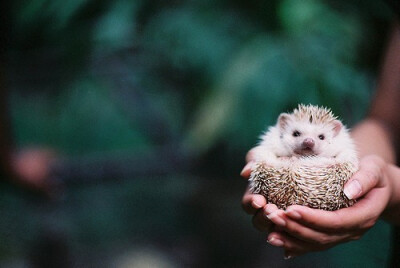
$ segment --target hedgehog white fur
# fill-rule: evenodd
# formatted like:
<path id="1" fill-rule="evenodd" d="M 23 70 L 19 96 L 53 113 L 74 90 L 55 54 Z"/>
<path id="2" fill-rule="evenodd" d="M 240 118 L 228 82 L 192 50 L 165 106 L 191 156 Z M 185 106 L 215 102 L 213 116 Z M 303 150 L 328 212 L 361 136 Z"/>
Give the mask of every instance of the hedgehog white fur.
<path id="1" fill-rule="evenodd" d="M 343 192 L 343 187 L 346 182 L 358 170 L 358 159 L 354 144 L 348 131 L 332 112 L 327 108 L 310 105 L 300 105 L 291 113 L 282 113 L 279 117 L 276 125 L 271 127 L 261 137 L 261 141 L 256 150 L 255 157 L 256 164 L 254 165 L 249 179 L 251 192 L 264 195 L 269 203 L 273 203 L 282 209 L 295 204 L 308 206 L 314 208 L 328 210 L 335 210 L 353 205 L 356 200 L 349 200 Z"/>

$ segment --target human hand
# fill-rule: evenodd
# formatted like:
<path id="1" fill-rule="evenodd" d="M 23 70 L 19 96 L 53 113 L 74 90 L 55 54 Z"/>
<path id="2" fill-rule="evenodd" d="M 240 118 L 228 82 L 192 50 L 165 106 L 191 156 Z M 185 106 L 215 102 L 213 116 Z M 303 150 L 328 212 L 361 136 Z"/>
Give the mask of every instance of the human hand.
<path id="1" fill-rule="evenodd" d="M 246 213 L 253 215 L 252 221 L 254 226 L 260 231 L 268 231 L 272 229 L 274 224 L 266 217 L 268 210 L 264 211 L 267 207 L 267 203 L 265 197 L 259 194 L 252 194 L 247 190 L 244 195 L 242 199 L 242 206 Z M 251 170 L 254 163 L 255 156 L 258 150 L 258 147 L 255 147 L 248 152 L 246 156 L 246 161 L 247 163 L 241 172 L 241 176 L 248 180 L 251 173 Z"/>
<path id="2" fill-rule="evenodd" d="M 391 196 L 392 185 L 386 173 L 386 164 L 380 157 L 370 155 L 361 159 L 359 171 L 345 184 L 345 194 L 352 199 L 362 198 L 353 206 L 335 211 L 325 211 L 297 205 L 290 206 L 284 211 L 271 204 L 264 206 L 264 213 L 256 213 L 253 220 L 257 229 L 266 230 L 271 230 L 271 222 L 277 226 L 268 236 L 269 243 L 273 245 L 285 248 L 285 256 L 292 257 L 304 254 L 311 251 L 320 251 L 348 241 L 359 239 L 365 232 L 373 226 L 387 206 Z M 264 219 L 267 215 L 268 221 Z"/>

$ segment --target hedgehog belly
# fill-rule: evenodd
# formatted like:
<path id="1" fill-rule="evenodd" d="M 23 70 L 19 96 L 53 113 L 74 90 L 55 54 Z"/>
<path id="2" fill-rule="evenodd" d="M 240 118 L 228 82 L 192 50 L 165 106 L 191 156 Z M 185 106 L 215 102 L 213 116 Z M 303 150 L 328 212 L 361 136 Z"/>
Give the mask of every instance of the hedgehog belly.
<path id="1" fill-rule="evenodd" d="M 332 211 L 353 205 L 356 201 L 348 199 L 343 192 L 344 183 L 354 174 L 354 168 L 349 164 L 338 164 L 327 167 L 308 167 L 302 166 L 298 167 L 294 166 L 282 168 L 275 168 L 268 166 L 261 162 L 255 165 L 250 177 L 250 192 L 257 194 L 261 194 L 266 197 L 268 203 L 272 203 L 281 209 L 285 209 L 291 205 L 304 205 L 312 208 Z"/>

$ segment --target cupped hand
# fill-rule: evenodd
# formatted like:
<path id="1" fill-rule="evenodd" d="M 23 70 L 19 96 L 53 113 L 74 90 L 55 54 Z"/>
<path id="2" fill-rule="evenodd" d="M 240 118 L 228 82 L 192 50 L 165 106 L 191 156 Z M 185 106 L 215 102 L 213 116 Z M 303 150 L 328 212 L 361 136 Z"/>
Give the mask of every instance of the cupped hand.
<path id="1" fill-rule="evenodd" d="M 267 204 L 265 197 L 259 194 L 251 194 L 248 189 L 244 195 L 242 199 L 242 206 L 246 213 L 253 215 L 252 221 L 255 228 L 259 230 L 259 231 L 268 232 L 272 230 L 275 225 L 268 219 L 267 215 L 274 210 L 275 205 Z M 246 158 L 247 163 L 241 172 L 241 176 L 248 180 L 251 173 L 251 170 L 254 163 L 255 156 L 257 153 L 258 147 L 255 147 L 247 153 Z"/>
<path id="2" fill-rule="evenodd" d="M 359 171 L 346 183 L 344 192 L 350 199 L 356 199 L 360 198 L 356 204 L 351 207 L 342 209 L 335 211 L 325 211 L 297 205 L 290 206 L 284 211 L 273 207 L 268 211 L 264 209 L 265 214 L 271 222 L 277 226 L 278 231 L 271 232 L 268 236 L 268 240 L 272 245 L 284 247 L 286 257 L 291 257 L 301 255 L 311 251 L 316 251 L 323 250 L 344 242 L 358 239 L 369 229 L 373 226 L 387 206 L 391 195 L 391 183 L 386 173 L 386 164 L 380 157 L 370 155 L 361 159 Z M 262 226 L 271 226 L 270 221 L 261 220 L 266 217 L 257 213 L 254 218 L 253 222 L 256 222 L 258 230 Z"/>

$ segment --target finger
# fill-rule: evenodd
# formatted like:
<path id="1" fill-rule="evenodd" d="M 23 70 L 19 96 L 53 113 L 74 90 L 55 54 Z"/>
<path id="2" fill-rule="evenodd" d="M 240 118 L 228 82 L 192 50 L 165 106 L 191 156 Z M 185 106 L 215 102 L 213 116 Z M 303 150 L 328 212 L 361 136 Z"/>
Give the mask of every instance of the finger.
<path id="1" fill-rule="evenodd" d="M 385 164 L 383 160 L 379 157 L 375 156 L 369 156 L 362 159 L 360 163 L 359 171 L 355 173 L 352 177 L 346 184 L 344 188 L 344 192 L 346 196 L 350 199 L 356 199 L 360 197 L 366 193 L 371 189 L 378 185 L 383 174 L 382 170 Z"/>
<path id="2" fill-rule="evenodd" d="M 266 204 L 263 208 L 263 209 L 258 210 L 252 220 L 254 227 L 259 230 L 268 232 L 272 231 L 272 227 L 276 227 L 273 222 L 269 219 L 268 215 L 272 214 L 279 210 L 276 205 L 272 204 Z"/>
<path id="3" fill-rule="evenodd" d="M 266 204 L 266 200 L 264 196 L 257 194 L 251 194 L 247 190 L 242 199 L 242 206 L 246 213 L 253 215 L 260 209 L 264 207 Z"/>
<path id="4" fill-rule="evenodd" d="M 291 259 L 300 255 L 303 255 L 301 254 L 297 254 L 288 250 L 285 250 L 284 253 L 284 259 L 287 260 Z"/>
<path id="5" fill-rule="evenodd" d="M 285 259 L 287 259 L 304 254 L 308 252 L 317 250 L 318 248 L 314 245 L 304 241 L 302 241 L 285 233 L 286 232 L 273 232 L 268 235 L 267 240 L 268 243 L 274 246 L 281 247 L 285 248 Z M 321 250 L 323 249 L 325 248 L 321 248 Z"/>
<path id="6" fill-rule="evenodd" d="M 340 210 L 345 212 L 339 213 L 336 211 L 326 211 L 317 209 L 313 209 L 308 207 L 297 205 L 292 206 L 288 207 L 285 214 L 290 218 L 295 221 L 301 224 L 316 230 L 327 231 L 339 230 L 348 228 L 354 224 L 354 217 L 352 217 L 351 212 L 355 209 L 347 208 Z M 347 210 L 351 210 L 350 212 Z"/>
<path id="7" fill-rule="evenodd" d="M 347 239 L 349 235 L 348 236 L 347 232 L 341 233 L 337 232 L 334 234 L 323 232 L 316 230 L 299 223 L 289 217 L 292 216 L 292 218 L 300 219 L 300 214 L 292 209 L 290 208 L 286 211 L 277 209 L 271 213 L 267 214 L 267 218 L 270 220 L 282 230 L 299 239 L 305 241 L 312 243 L 317 244 L 323 245 L 329 243 L 342 241 Z M 269 204 L 264 208 L 265 212 L 266 208 Z"/>
<path id="8" fill-rule="evenodd" d="M 253 161 L 251 161 L 247 163 L 241 172 L 240 175 L 244 178 L 248 179 L 250 175 L 252 170 L 252 166 L 253 166 L 255 162 Z"/>
<path id="9" fill-rule="evenodd" d="M 259 210 L 253 217 L 252 220 L 253 226 L 258 230 L 262 232 L 269 232 L 272 230 L 273 224 L 267 217 L 266 219 L 264 212 L 263 214 L 263 210 Z"/>
<path id="10" fill-rule="evenodd" d="M 269 203 L 265 206 L 264 207 L 264 211 L 265 215 L 267 215 L 272 213 L 280 209 L 274 204 L 270 203 Z"/>
<path id="11" fill-rule="evenodd" d="M 288 207 L 286 215 L 299 223 L 315 229 L 332 232 L 364 228 L 369 228 L 373 225 L 380 214 L 384 209 L 388 201 L 389 195 L 386 188 L 373 188 L 366 196 L 351 207 L 341 209 L 334 211 L 328 211 L 313 209 L 303 206 L 295 205 Z"/>
<path id="12" fill-rule="evenodd" d="M 275 205 L 269 204 L 269 207 L 264 208 L 265 213 L 267 218 L 275 224 L 280 227 L 284 227 L 286 226 L 286 222 L 284 214 L 285 214 L 283 210 L 277 208 Z M 275 207 L 275 208 L 273 207 L 274 205 Z"/>
<path id="13" fill-rule="evenodd" d="M 293 218 L 294 217 L 298 218 L 298 214 L 294 211 L 289 208 L 285 213 L 285 226 L 281 227 L 285 232 L 298 239 L 304 241 L 314 244 L 323 246 L 329 244 L 333 243 L 337 243 L 350 240 L 351 234 L 345 231 L 341 232 L 337 231 L 332 233 L 328 232 L 321 231 L 311 228 L 299 223 L 296 221 L 291 219 L 289 215 L 291 214 Z"/>

